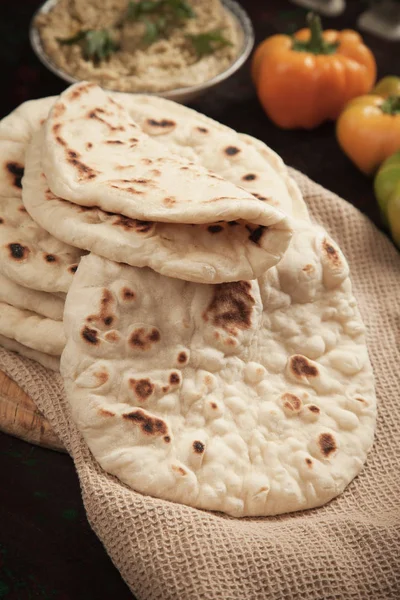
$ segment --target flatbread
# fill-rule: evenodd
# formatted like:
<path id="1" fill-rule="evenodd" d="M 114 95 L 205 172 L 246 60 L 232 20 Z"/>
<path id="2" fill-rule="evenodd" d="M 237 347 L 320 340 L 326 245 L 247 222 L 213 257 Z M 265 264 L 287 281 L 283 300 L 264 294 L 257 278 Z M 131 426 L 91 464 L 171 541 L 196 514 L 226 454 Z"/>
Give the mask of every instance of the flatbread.
<path id="1" fill-rule="evenodd" d="M 17 284 L 0 273 L 0 302 L 4 302 L 21 309 L 29 310 L 54 320 L 62 322 L 65 298 L 61 298 L 56 295 L 29 289 L 21 286 Z"/>
<path id="2" fill-rule="evenodd" d="M 149 135 L 175 152 L 220 174 L 218 169 L 223 164 L 226 179 L 242 187 L 257 197 L 260 196 L 287 214 L 299 218 L 307 218 L 307 209 L 297 185 L 289 175 L 287 169 L 282 160 L 274 151 L 261 141 L 246 134 L 239 134 L 232 129 L 190 108 L 156 96 L 118 93 L 110 95 L 123 105 L 130 115 Z M 0 139 L 11 140 L 26 144 L 30 141 L 33 134 L 44 122 L 57 97 L 53 96 L 23 103 L 7 116 L 0 121 Z M 224 148 L 236 145 L 240 151 L 240 163 L 237 156 L 224 153 Z M 223 161 L 216 159 L 223 154 Z M 256 177 L 248 179 L 249 173 Z M 221 133 L 228 137 L 222 140 Z M 266 194 L 267 189 L 271 189 L 271 194 Z"/>
<path id="3" fill-rule="evenodd" d="M 223 180 L 197 165 L 174 155 L 146 135 L 130 117 L 128 112 L 98 86 L 84 82 L 70 86 L 55 102 L 44 125 L 45 137 L 42 158 L 43 169 L 52 192 L 62 198 L 83 206 L 98 206 L 106 211 L 119 213 L 131 218 L 174 223 L 187 223 L 191 224 L 212 223 L 221 219 L 227 220 L 243 219 L 254 225 L 271 226 L 283 220 L 284 215 L 227 181 Z M 226 148 L 227 154 L 238 154 L 237 148 Z"/>
<path id="4" fill-rule="evenodd" d="M 253 279 L 260 270 L 265 271 L 279 261 L 291 238 L 291 230 L 279 227 L 251 227 L 246 223 L 238 221 L 221 222 L 210 225 L 175 224 L 135 220 L 116 213 L 108 213 L 96 207 L 82 207 L 58 198 L 50 190 L 40 162 L 40 150 L 43 144 L 43 136 L 39 131 L 34 136 L 27 150 L 25 175 L 23 181 L 23 202 L 29 213 L 41 226 L 64 242 L 117 261 L 140 267 L 149 266 L 159 273 L 191 281 L 214 283 L 224 281 L 236 280 L 241 277 Z"/>
<path id="5" fill-rule="evenodd" d="M 94 233 L 95 249 L 87 227 L 78 233 L 60 223 L 62 239 L 103 254 L 109 258 L 138 266 L 149 266 L 161 273 L 192 281 L 216 283 L 256 277 L 275 264 L 280 259 L 290 240 L 291 228 L 285 215 L 268 204 L 199 165 L 178 156 L 146 135 L 129 117 L 128 113 L 109 96 L 94 84 L 75 84 L 56 101 L 45 124 L 44 139 L 35 138 L 27 157 L 27 173 L 24 179 L 24 202 L 33 217 L 55 235 L 54 208 L 50 218 L 47 199 L 64 199 L 84 208 L 100 208 L 111 216 L 100 217 L 103 223 L 130 230 L 131 248 L 126 249 L 113 243 L 113 228 L 106 235 Z M 41 167 L 45 178 L 42 184 L 44 193 L 37 195 L 38 181 L 42 178 Z M 87 215 L 83 216 L 75 210 L 74 221 L 88 221 Z M 225 148 L 227 154 L 241 153 L 235 146 Z M 57 214 L 67 213 L 68 205 L 59 205 Z M 40 146 L 42 150 L 42 168 L 37 155 Z M 147 224 L 143 235 L 143 219 Z"/>
<path id="6" fill-rule="evenodd" d="M 34 312 L 14 307 L 4 302 L 0 302 L 0 335 L 14 340 L 27 347 L 40 352 L 54 356 L 60 356 L 65 345 L 65 339 L 62 321 L 56 321 L 42 316 Z"/>
<path id="7" fill-rule="evenodd" d="M 59 373 L 60 365 L 60 359 L 57 357 L 49 355 L 27 347 L 19 343 L 12 339 L 6 337 L 0 334 L 0 346 L 6 349 L 17 353 L 24 357 L 28 358 L 37 362 L 46 368 L 54 371 Z"/>
<path id="8" fill-rule="evenodd" d="M 29 288 L 49 292 L 67 292 L 81 255 L 82 251 L 59 241 L 35 223 L 27 212 L 22 202 L 22 180 L 24 169 L 24 160 L 25 146 L 24 142 L 0 139 L 0 273 L 20 285 Z"/>
<path id="9" fill-rule="evenodd" d="M 225 512 L 236 517 L 271 515 L 320 506 L 339 494 L 359 472 L 373 441 L 376 407 L 373 377 L 365 343 L 364 328 L 351 288 L 348 266 L 339 248 L 321 228 L 304 221 L 297 223 L 293 241 L 281 262 L 257 281 L 213 285 L 195 284 L 164 277 L 148 269 L 139 269 L 117 264 L 91 254 L 83 259 L 66 301 L 65 320 L 67 343 L 60 365 L 74 419 L 90 449 L 103 468 L 139 492 L 201 508 Z"/>

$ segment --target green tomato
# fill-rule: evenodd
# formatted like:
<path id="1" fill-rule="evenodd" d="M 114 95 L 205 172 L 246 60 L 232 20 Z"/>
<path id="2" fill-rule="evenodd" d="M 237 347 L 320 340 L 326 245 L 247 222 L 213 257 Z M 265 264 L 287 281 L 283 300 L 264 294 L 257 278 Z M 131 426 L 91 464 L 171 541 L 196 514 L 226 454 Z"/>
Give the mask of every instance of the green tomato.
<path id="1" fill-rule="evenodd" d="M 400 95 L 400 77 L 392 76 L 387 76 L 382 78 L 373 89 L 371 93 L 379 95 L 385 97 L 387 96 Z"/>
<path id="2" fill-rule="evenodd" d="M 400 186 L 400 151 L 391 156 L 383 162 L 376 175 L 374 181 L 374 190 L 380 209 L 383 221 L 386 226 L 389 226 L 388 213 L 388 204 L 394 194 L 398 195 L 396 191 Z"/>
<path id="3" fill-rule="evenodd" d="M 390 229 L 393 240 L 396 245 L 400 250 L 400 184 L 397 189 L 392 196 L 389 201 L 387 207 L 387 215 Z"/>

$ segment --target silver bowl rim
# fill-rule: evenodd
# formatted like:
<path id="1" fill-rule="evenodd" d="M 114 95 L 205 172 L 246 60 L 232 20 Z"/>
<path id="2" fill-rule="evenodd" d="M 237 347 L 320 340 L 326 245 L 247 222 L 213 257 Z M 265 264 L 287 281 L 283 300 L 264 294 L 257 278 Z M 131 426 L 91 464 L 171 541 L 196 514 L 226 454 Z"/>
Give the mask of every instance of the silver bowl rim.
<path id="1" fill-rule="evenodd" d="M 117 93 L 145 94 L 161 96 L 167 99 L 173 99 L 180 96 L 195 94 L 206 90 L 214 86 L 228 78 L 240 68 L 245 62 L 249 56 L 253 48 L 255 41 L 254 29 L 251 21 L 245 10 L 234 0 L 220 0 L 224 6 L 235 18 L 243 33 L 243 43 L 242 50 L 233 62 L 223 71 L 212 78 L 202 83 L 191 86 L 176 88 L 171 90 L 156 92 L 148 92 L 144 91 L 136 92 L 123 92 L 109 88 L 103 88 L 109 91 Z M 68 74 L 53 63 L 44 50 L 38 29 L 35 25 L 35 19 L 39 14 L 47 12 L 56 5 L 59 0 L 46 0 L 35 12 L 31 20 L 29 30 L 29 37 L 32 48 L 39 59 L 50 71 L 65 81 L 72 84 L 81 81 Z"/>

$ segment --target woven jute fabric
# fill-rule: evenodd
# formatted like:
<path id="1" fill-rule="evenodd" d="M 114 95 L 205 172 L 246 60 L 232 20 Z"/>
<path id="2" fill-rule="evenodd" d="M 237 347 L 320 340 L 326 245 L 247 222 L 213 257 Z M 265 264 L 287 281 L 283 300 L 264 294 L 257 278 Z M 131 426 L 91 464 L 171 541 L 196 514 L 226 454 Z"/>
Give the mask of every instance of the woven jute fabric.
<path id="1" fill-rule="evenodd" d="M 400 598 L 400 255 L 384 235 L 352 206 L 298 173 L 291 171 L 303 191 L 313 219 L 324 226 L 342 248 L 350 264 L 354 289 L 368 332 L 368 346 L 375 373 L 378 399 L 378 418 L 375 444 L 361 473 L 338 498 L 321 508 L 270 518 L 235 519 L 156 499 L 136 493 L 99 468 L 73 423 L 63 392 L 61 378 L 32 362 L 0 348 L 0 367 L 26 391 L 48 419 L 75 462 L 89 522 L 132 591 L 139 600 L 229 600 L 336 599 L 379 600 Z"/>

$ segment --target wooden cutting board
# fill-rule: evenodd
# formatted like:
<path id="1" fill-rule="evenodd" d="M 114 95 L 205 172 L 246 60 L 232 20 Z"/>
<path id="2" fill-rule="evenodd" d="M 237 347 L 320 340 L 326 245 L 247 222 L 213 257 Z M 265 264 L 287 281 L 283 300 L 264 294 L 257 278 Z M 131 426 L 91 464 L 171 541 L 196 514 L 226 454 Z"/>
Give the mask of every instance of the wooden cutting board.
<path id="1" fill-rule="evenodd" d="M 6 433 L 31 443 L 58 451 L 65 452 L 63 445 L 52 429 L 49 423 L 41 413 L 28 395 L 13 381 L 0 370 L 0 430 Z"/>

